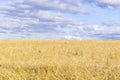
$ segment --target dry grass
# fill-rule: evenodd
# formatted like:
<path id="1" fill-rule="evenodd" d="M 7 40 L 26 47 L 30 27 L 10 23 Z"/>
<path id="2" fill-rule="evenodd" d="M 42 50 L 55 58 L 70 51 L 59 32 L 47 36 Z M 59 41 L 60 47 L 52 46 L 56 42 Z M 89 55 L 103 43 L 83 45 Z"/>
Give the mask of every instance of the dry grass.
<path id="1" fill-rule="evenodd" d="M 120 41 L 0 41 L 0 80 L 120 80 Z"/>

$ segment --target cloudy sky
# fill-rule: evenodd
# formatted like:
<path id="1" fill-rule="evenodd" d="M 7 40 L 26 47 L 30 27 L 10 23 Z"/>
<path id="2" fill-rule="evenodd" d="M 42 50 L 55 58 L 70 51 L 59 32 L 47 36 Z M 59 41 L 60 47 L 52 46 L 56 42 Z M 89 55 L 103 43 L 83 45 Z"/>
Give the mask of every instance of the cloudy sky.
<path id="1" fill-rule="evenodd" d="M 120 40 L 120 0 L 0 0 L 0 39 L 4 40 L 5 39 L 25 39 L 42 40 L 54 39 L 61 40 L 73 40 L 71 39 L 80 40 Z"/>

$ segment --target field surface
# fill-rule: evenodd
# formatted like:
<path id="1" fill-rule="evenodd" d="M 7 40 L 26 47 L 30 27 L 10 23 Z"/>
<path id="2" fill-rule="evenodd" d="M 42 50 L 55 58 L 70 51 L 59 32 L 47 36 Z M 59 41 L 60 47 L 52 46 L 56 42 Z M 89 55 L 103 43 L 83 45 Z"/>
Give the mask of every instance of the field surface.
<path id="1" fill-rule="evenodd" d="M 3 40 L 5 41 L 0 41 L 0 80 L 120 80 L 120 41 L 53 41 L 55 40 L 49 41 L 7 41 Z"/>

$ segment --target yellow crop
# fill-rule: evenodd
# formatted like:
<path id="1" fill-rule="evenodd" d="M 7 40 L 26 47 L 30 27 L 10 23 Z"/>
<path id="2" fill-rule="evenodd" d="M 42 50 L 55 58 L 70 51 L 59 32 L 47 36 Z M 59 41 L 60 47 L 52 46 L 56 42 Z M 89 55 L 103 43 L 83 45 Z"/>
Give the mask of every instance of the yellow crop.
<path id="1" fill-rule="evenodd" d="M 39 41 L 0 41 L 0 80 L 120 80 L 120 41 L 58 41 L 54 40 L 50 41 L 41 41 L 37 40 Z"/>

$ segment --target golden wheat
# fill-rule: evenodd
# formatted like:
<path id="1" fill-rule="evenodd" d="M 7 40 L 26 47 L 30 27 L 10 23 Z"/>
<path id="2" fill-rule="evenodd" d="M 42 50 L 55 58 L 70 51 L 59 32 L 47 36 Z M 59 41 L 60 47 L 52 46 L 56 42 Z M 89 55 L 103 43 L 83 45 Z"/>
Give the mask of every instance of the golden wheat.
<path id="1" fill-rule="evenodd" d="M 57 41 L 54 40 L 50 41 L 0 41 L 0 80 L 120 80 L 120 41 Z"/>

